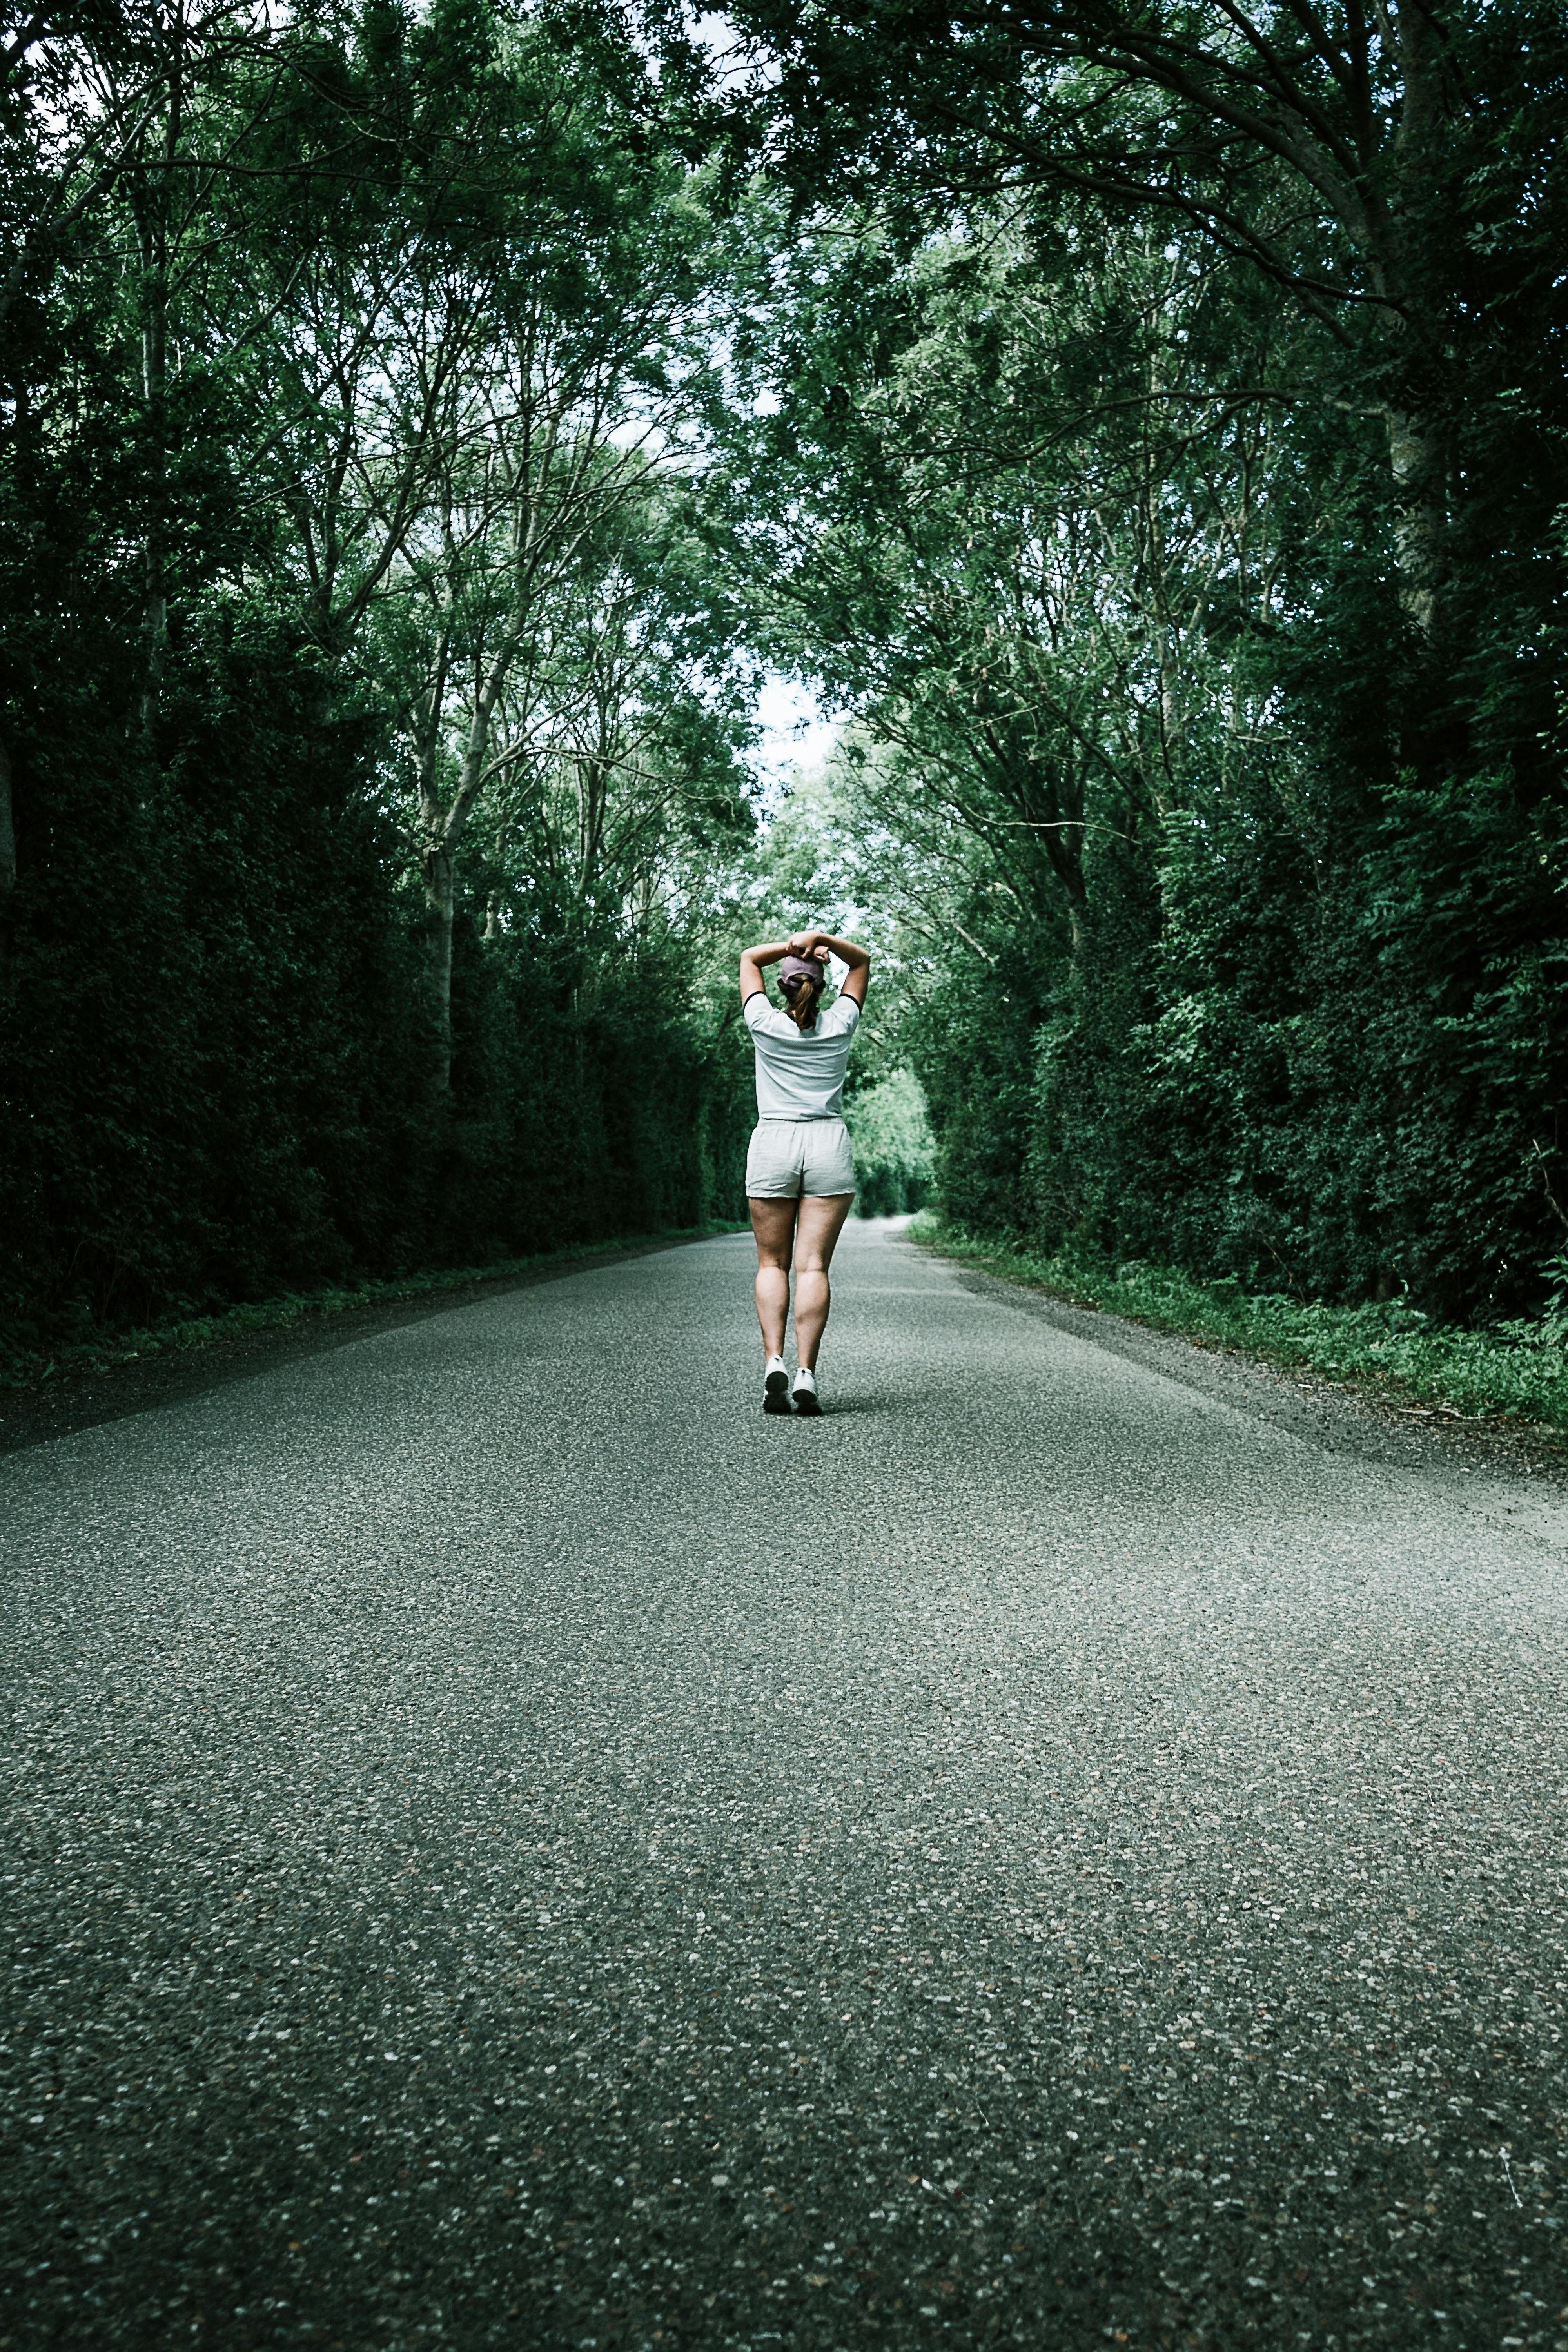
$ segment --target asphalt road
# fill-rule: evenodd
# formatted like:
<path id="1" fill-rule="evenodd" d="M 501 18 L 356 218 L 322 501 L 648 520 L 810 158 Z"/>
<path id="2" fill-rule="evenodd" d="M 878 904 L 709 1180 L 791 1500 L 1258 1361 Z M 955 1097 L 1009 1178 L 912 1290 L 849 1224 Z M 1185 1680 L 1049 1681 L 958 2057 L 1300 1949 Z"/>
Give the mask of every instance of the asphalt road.
<path id="1" fill-rule="evenodd" d="M 1171 1342 L 1142 1360 L 922 1257 L 883 1228 L 851 1227 L 842 1252 L 819 1423 L 763 1418 L 742 1236 L 634 1259 L 396 1328 L 0 1462 L 5 1554 L 5 2253 L 0 2347 L 679 2347 L 1568 2346 L 1563 2116 L 1566 1507 L 1549 1493 L 1307 1433 Z"/>

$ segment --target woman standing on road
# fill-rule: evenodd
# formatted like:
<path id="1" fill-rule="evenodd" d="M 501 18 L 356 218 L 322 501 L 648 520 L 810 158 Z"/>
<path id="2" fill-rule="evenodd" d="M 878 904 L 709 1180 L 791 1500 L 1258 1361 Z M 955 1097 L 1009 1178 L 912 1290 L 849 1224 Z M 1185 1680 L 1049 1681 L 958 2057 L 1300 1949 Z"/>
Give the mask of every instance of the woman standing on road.
<path id="1" fill-rule="evenodd" d="M 805 1416 L 821 1412 L 814 1370 L 831 1301 L 828 1268 L 856 1189 L 850 1139 L 842 1117 L 842 1093 L 849 1050 L 866 995 L 870 962 L 865 949 L 813 929 L 782 943 L 752 947 L 742 953 L 739 972 L 742 1009 L 755 1045 L 758 1120 L 748 1153 L 746 1185 L 758 1255 L 755 1294 L 765 1358 L 763 1411 L 785 1415 L 791 1412 L 791 1384 L 784 1356 L 792 1255 L 795 1275 L 795 1313 L 798 1367 L 793 1385 L 794 1410 Z M 848 967 L 842 992 L 830 1007 L 819 1012 L 830 952 Z M 784 1010 L 769 1004 L 761 969 L 780 961 Z"/>

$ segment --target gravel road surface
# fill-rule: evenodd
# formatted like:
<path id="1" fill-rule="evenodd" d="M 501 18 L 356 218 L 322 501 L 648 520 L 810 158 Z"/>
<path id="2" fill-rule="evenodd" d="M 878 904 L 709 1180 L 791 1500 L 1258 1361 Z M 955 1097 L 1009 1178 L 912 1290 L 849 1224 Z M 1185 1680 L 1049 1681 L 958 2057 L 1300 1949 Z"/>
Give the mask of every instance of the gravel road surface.
<path id="1" fill-rule="evenodd" d="M 845 1237 L 818 1423 L 763 1416 L 744 1236 L 607 1265 L 371 1337 L 0 1461 L 5 1564 L 5 2236 L 0 2347 L 1566 2347 L 1564 1501 L 1541 1486 L 1356 1444 L 1353 1412 L 1315 1429 L 1174 1342 L 1106 1346 L 867 1225 Z"/>

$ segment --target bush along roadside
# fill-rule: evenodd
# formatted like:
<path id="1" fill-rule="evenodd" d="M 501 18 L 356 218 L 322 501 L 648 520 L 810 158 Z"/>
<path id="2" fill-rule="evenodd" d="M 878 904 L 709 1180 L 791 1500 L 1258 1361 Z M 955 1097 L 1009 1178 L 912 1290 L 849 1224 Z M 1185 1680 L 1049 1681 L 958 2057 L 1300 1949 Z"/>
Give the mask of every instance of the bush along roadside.
<path id="1" fill-rule="evenodd" d="M 692 1228 L 575 1244 L 558 1250 L 466 1267 L 445 1267 L 392 1279 L 374 1279 L 290 1293 L 210 1315 L 171 1319 L 142 1328 L 124 1329 L 47 1351 L 10 1345 L 0 1357 L 0 1392 L 29 1392 L 61 1381 L 106 1373 L 155 1356 L 188 1351 L 266 1331 L 284 1330 L 306 1319 L 526 1277 L 573 1264 L 747 1228 L 732 1221 L 712 1220 Z"/>
<path id="2" fill-rule="evenodd" d="M 1452 1414 L 1532 1423 L 1568 1433 L 1568 1259 L 1548 1270 L 1558 1277 L 1552 1304 L 1542 1318 L 1471 1329 L 1441 1323 L 1400 1301 L 1345 1307 L 1247 1292 L 1234 1277 L 1204 1282 L 1178 1269 L 1142 1262 L 1101 1265 L 1067 1252 L 1047 1256 L 924 1218 L 910 1228 L 911 1240 L 997 1276 L 1041 1289 L 1074 1304 L 1104 1309 L 1158 1329 L 1215 1342 Z"/>

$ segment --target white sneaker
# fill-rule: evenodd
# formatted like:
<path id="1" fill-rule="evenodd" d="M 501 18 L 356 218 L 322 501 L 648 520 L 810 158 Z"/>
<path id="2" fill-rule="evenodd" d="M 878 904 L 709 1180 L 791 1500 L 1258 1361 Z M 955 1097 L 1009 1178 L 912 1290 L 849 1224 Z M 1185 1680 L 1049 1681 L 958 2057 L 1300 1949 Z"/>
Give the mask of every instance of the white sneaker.
<path id="1" fill-rule="evenodd" d="M 789 1376 L 784 1360 L 780 1355 L 767 1359 L 764 1376 L 763 1411 L 767 1413 L 786 1414 L 790 1412 L 789 1396 Z"/>
<path id="2" fill-rule="evenodd" d="M 795 1373 L 793 1392 L 793 1400 L 796 1412 L 804 1417 L 816 1417 L 821 1414 L 821 1405 L 818 1398 L 814 1371 L 802 1366 Z"/>

